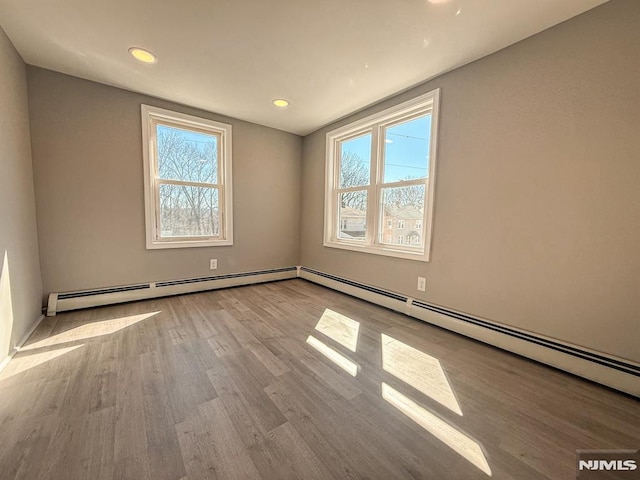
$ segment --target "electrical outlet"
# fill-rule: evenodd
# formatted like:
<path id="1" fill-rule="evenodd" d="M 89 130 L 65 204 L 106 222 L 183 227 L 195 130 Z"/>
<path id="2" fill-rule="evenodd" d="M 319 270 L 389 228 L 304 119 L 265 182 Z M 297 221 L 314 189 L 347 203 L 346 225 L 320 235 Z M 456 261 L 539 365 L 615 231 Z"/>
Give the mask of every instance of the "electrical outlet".
<path id="1" fill-rule="evenodd" d="M 424 277 L 418 277 L 417 286 L 417 290 L 424 292 L 426 291 L 426 278 Z"/>
<path id="2" fill-rule="evenodd" d="M 210 270 L 216 270 L 218 266 L 217 265 L 217 259 L 210 259 Z"/>

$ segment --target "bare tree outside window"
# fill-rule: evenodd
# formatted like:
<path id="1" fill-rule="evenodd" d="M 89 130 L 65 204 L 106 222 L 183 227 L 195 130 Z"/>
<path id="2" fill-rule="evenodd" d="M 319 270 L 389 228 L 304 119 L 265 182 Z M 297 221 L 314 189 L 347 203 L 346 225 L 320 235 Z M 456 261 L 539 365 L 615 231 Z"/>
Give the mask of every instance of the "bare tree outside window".
<path id="1" fill-rule="evenodd" d="M 340 165 L 340 185 L 345 188 L 368 185 L 370 179 L 369 160 L 364 160 L 358 155 L 352 152 L 343 152 Z M 352 208 L 358 210 L 366 210 L 366 204 L 367 198 L 365 190 L 359 190 L 341 193 L 341 208 Z"/>
<path id="2" fill-rule="evenodd" d="M 414 185 L 416 184 L 393 188 L 384 189 L 384 199 L 385 205 L 392 205 L 399 207 L 412 206 L 419 209 L 424 208 L 425 192 L 425 184 Z M 412 177 L 407 177 L 402 180 L 412 180 Z"/>
<path id="3" fill-rule="evenodd" d="M 218 136 L 189 131 L 163 125 L 157 125 L 158 178 L 165 181 L 188 182 L 188 185 L 162 182 L 159 186 L 160 220 L 161 236 L 168 237 L 218 236 L 219 232 L 219 203 L 218 178 Z"/>

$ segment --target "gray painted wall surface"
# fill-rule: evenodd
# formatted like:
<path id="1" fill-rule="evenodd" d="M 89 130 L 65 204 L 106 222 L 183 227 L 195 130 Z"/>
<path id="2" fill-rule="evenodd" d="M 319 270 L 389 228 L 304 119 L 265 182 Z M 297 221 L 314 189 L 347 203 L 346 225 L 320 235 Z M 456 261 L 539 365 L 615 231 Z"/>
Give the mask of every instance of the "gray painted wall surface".
<path id="1" fill-rule="evenodd" d="M 640 1 L 615 0 L 488 57 L 451 72 L 307 136 L 303 143 L 302 265 L 399 292 L 457 310 L 640 362 L 640 87 Z M 331 129 L 439 87 L 441 91 L 440 130 L 432 256 L 429 264 L 322 247 L 323 221 L 325 134 Z M 415 290 L 418 275 L 427 277 L 427 293 Z"/>
<path id="2" fill-rule="evenodd" d="M 300 213 L 301 137 L 292 134 L 194 109 L 134 93 L 34 67 L 28 67 L 29 101 L 44 291 L 48 293 L 160 280 L 167 280 L 296 265 L 299 260 L 300 238 Z M 145 241 L 141 118 L 140 107 L 142 103 L 228 123 L 233 126 L 234 245 L 229 247 L 212 247 L 146 250 Z M 218 258 L 218 271 L 209 270 L 209 258 Z"/>
<path id="3" fill-rule="evenodd" d="M 38 244 L 29 125 L 26 74 L 25 65 L 2 29 L 0 29 L 0 273 L 0 362 L 6 357 L 31 329 L 40 316 L 42 289 Z"/>

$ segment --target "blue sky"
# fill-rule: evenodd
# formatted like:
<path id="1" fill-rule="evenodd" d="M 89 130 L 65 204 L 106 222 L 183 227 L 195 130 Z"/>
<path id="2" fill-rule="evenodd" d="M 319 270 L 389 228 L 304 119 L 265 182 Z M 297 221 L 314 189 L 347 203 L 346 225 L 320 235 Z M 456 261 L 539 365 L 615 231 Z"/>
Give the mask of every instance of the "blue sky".
<path id="1" fill-rule="evenodd" d="M 385 142 L 385 169 L 384 182 L 390 182 L 399 181 L 408 177 L 421 178 L 428 176 L 429 160 L 429 145 L 431 122 L 431 115 L 427 115 L 386 129 Z M 342 152 L 353 152 L 359 156 L 368 164 L 371 150 L 371 135 L 365 135 L 342 143 Z"/>

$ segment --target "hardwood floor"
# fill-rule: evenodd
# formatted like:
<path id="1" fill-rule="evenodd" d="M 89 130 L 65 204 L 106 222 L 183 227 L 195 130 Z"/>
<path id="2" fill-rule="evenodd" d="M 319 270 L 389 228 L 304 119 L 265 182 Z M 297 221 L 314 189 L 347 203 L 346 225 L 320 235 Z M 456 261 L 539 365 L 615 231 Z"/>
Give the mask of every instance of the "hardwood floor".
<path id="1" fill-rule="evenodd" d="M 390 311 L 301 280 L 279 282 L 73 312 L 46 319 L 0 376 L 0 477 L 4 479 L 328 479 L 335 478 L 356 479 L 573 479 L 576 475 L 576 449 L 638 448 L 640 444 L 640 402 L 633 398 Z"/>

